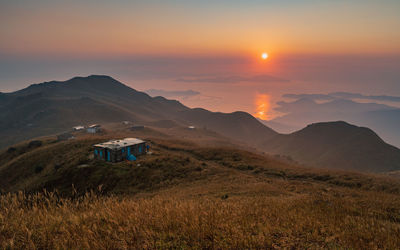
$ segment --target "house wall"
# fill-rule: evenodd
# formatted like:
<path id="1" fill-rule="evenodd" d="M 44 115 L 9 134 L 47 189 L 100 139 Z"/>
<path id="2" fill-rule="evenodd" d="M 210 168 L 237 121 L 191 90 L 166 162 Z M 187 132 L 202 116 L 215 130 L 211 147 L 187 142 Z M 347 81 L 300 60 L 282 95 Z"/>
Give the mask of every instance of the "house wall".
<path id="1" fill-rule="evenodd" d="M 142 155 L 146 153 L 146 150 L 145 143 L 139 143 L 141 144 L 132 145 L 131 148 L 131 154 L 132 154 L 137 157 L 138 156 Z"/>
<path id="2" fill-rule="evenodd" d="M 106 153 L 104 148 L 99 147 L 95 147 L 94 154 L 94 158 L 100 160 L 106 160 L 105 155 L 106 157 Z"/>
<path id="3" fill-rule="evenodd" d="M 146 154 L 146 144 L 144 143 L 134 145 L 125 147 L 116 150 L 106 149 L 108 148 L 95 147 L 94 152 L 94 158 L 99 160 L 103 160 L 113 162 L 119 162 L 125 160 L 129 156 L 128 153 L 133 155 L 136 157 Z"/>

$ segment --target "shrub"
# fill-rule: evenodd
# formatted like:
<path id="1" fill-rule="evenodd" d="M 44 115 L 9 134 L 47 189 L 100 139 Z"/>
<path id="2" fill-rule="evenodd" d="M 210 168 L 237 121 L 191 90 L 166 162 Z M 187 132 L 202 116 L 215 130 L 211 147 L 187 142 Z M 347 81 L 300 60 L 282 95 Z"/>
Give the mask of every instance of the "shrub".
<path id="1" fill-rule="evenodd" d="M 36 166 L 35 169 L 35 173 L 39 173 L 43 171 L 44 168 L 41 166 Z"/>
<path id="2" fill-rule="evenodd" d="M 14 147 L 10 147 L 9 149 L 8 147 L 7 153 L 12 153 L 16 151 L 16 148 Z"/>
<path id="3" fill-rule="evenodd" d="M 34 147 L 38 147 L 42 146 L 42 141 L 38 140 L 34 140 L 34 141 L 29 142 L 28 147 L 30 148 Z"/>

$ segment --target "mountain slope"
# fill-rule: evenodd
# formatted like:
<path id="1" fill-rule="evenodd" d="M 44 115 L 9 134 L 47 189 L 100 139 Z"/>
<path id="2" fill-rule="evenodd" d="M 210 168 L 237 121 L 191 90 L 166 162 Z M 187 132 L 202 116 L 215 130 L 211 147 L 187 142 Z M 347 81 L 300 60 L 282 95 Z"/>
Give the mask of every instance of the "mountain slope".
<path id="1" fill-rule="evenodd" d="M 221 134 L 240 141 L 247 142 L 251 145 L 258 145 L 267 139 L 271 138 L 278 134 L 274 131 L 264 125 L 251 115 L 245 112 L 222 113 L 218 112 L 210 112 L 204 109 L 197 108 L 180 112 L 177 118 L 182 120 L 189 121 L 196 126 L 209 128 Z"/>
<path id="2" fill-rule="evenodd" d="M 303 168 L 269 156 L 232 148 L 201 146 L 193 142 L 170 137 L 161 139 L 157 133 L 152 134 L 160 139 L 147 138 L 153 132 L 149 129 L 144 139 L 150 141 L 152 154 L 143 155 L 135 162 L 120 162 L 114 164 L 95 160 L 91 157 L 94 143 L 121 136 L 117 134 L 90 135 L 78 134 L 75 140 L 56 142 L 54 138 L 43 139 L 43 145 L 29 146 L 29 142 L 16 145 L 13 150 L 0 152 L 0 215 L 1 222 L 0 239 L 0 249 L 23 249 L 27 246 L 40 249 L 55 248 L 68 249 L 141 248 L 180 248 L 216 249 L 235 248 L 243 249 L 286 248 L 295 249 L 356 248 L 381 248 L 396 249 L 400 243 L 399 232 L 400 183 L 394 179 L 376 175 Z"/>
<path id="3" fill-rule="evenodd" d="M 328 102 L 320 103 L 315 101 L 310 97 L 304 97 L 292 102 L 278 102 L 279 106 L 276 110 L 286 114 L 269 122 L 273 122 L 278 125 L 283 124 L 283 126 L 270 126 L 278 131 L 285 131 L 287 126 L 291 127 L 292 132 L 300 129 L 311 123 L 324 122 L 340 120 L 366 127 L 373 129 L 377 133 L 387 142 L 398 147 L 400 146 L 400 133 L 397 132 L 400 125 L 400 109 L 396 107 L 375 103 L 360 103 L 352 100 L 344 99 L 335 99 Z M 268 123 L 263 123 L 268 126 Z"/>
<path id="4" fill-rule="evenodd" d="M 386 144 L 372 131 L 364 128 L 360 128 L 343 123 L 333 123 L 315 124 L 295 133 L 287 135 L 281 135 L 263 124 L 248 113 L 242 112 L 225 113 L 213 112 L 199 108 L 191 109 L 174 100 L 168 100 L 162 97 L 151 97 L 146 94 L 135 90 L 107 76 L 90 76 L 88 77 L 76 77 L 64 82 L 48 82 L 40 84 L 35 84 L 25 89 L 11 93 L 1 93 L 0 98 L 0 147 L 5 147 L 20 141 L 36 137 L 63 132 L 76 125 L 94 123 L 108 124 L 128 120 L 138 124 L 161 127 L 178 126 L 193 126 L 213 131 L 234 141 L 244 143 L 271 153 L 288 155 L 303 163 L 318 166 L 380 172 L 400 169 L 399 150 Z M 303 100 L 301 105 L 314 105 L 311 101 Z"/>
<path id="5" fill-rule="evenodd" d="M 345 169 L 378 172 L 391 171 L 400 169 L 400 150 L 392 146 L 385 143 L 378 135 L 368 128 L 354 126 L 344 122 L 328 122 L 312 124 L 301 130 L 291 134 L 285 135 L 279 135 L 264 143 L 263 149 L 272 153 L 287 155 L 303 163 L 314 166 L 319 166 L 340 169 Z"/>
<path id="6" fill-rule="evenodd" d="M 168 100 L 163 97 L 152 97 L 129 87 L 108 76 L 93 75 L 88 77 L 76 77 L 64 82 L 55 81 L 32 85 L 22 90 L 11 93 L 1 93 L 0 98 L 0 135 L 3 139 L 0 143 L 0 148 L 10 145 L 22 140 L 64 131 L 79 124 L 116 122 L 127 120 L 142 124 L 151 124 L 158 121 L 167 120 L 173 120 L 185 126 L 192 125 L 206 127 L 230 138 L 254 145 L 254 141 L 260 138 L 267 139 L 277 133 L 266 127 L 250 115 L 243 112 L 238 112 L 230 114 L 218 113 L 197 109 L 191 109 L 174 100 Z"/>

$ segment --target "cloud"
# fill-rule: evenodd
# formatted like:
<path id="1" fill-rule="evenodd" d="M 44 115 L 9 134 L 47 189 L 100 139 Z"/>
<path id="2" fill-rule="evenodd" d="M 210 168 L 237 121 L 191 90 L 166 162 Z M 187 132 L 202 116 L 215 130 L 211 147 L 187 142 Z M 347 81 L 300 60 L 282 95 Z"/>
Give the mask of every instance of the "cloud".
<path id="1" fill-rule="evenodd" d="M 175 91 L 171 91 L 159 89 L 151 89 L 143 91 L 145 92 L 151 96 L 162 96 L 168 98 L 172 98 L 177 97 L 186 98 L 196 96 L 201 94 L 200 92 L 192 90 L 185 90 L 181 91 L 179 90 Z"/>
<path id="2" fill-rule="evenodd" d="M 322 101 L 320 100 L 326 101 L 333 100 L 336 98 L 326 94 L 284 94 L 283 96 L 284 98 L 295 99 L 308 99 L 316 101 Z"/>
<path id="3" fill-rule="evenodd" d="M 400 96 L 396 96 L 380 95 L 365 95 L 356 93 L 342 92 L 338 92 L 334 93 L 330 93 L 329 95 L 334 97 L 348 99 L 359 99 L 372 100 L 385 101 L 396 102 L 400 102 Z"/>
<path id="4" fill-rule="evenodd" d="M 249 82 L 289 82 L 289 80 L 288 80 L 267 75 L 257 75 L 253 76 L 224 76 L 202 77 L 192 77 L 190 78 L 186 77 L 178 78 L 174 81 L 191 83 L 194 82 L 217 83 L 228 83 Z"/>
<path id="5" fill-rule="evenodd" d="M 367 100 L 382 101 L 396 102 L 400 102 L 400 96 L 377 95 L 364 95 L 359 93 L 341 92 L 333 92 L 335 93 L 323 94 L 287 94 L 283 95 L 284 98 L 297 99 L 301 99 L 305 98 L 316 101 L 326 101 L 338 99 L 346 99 L 350 100 L 359 99 Z"/>

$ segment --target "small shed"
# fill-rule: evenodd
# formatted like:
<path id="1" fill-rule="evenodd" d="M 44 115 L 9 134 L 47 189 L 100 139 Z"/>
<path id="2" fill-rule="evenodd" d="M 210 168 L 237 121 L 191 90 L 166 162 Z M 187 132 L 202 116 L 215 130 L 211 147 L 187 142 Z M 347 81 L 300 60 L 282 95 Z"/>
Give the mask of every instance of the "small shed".
<path id="1" fill-rule="evenodd" d="M 90 133 L 96 133 L 100 131 L 101 130 L 101 126 L 98 124 L 92 124 L 94 125 L 90 125 L 87 129 L 87 132 Z"/>
<path id="2" fill-rule="evenodd" d="M 114 140 L 94 145 L 94 158 L 96 159 L 103 160 L 111 162 L 119 162 L 125 160 L 125 159 L 130 160 L 136 160 L 137 157 L 141 155 L 146 154 L 148 149 L 146 145 L 146 142 L 140 139 L 134 138 L 127 138 L 120 140 Z"/>
<path id="3" fill-rule="evenodd" d="M 79 131 L 84 129 L 85 127 L 80 125 L 78 126 L 73 127 L 74 132 L 75 131 Z"/>

